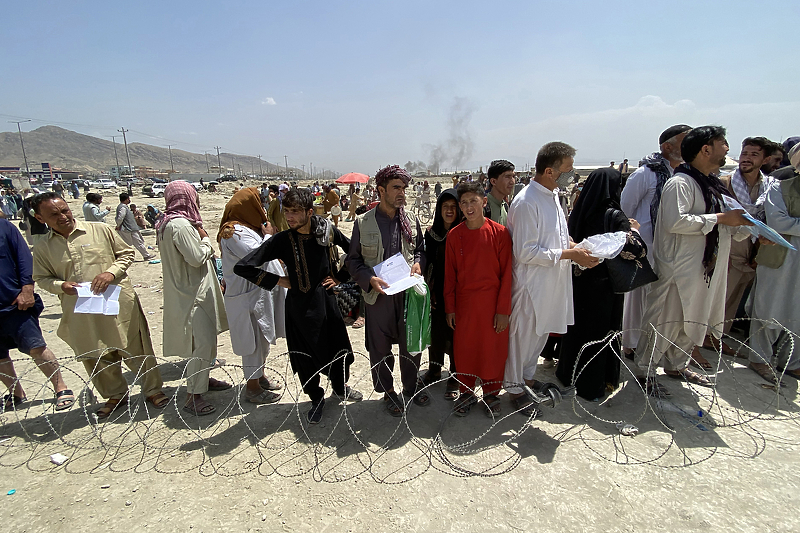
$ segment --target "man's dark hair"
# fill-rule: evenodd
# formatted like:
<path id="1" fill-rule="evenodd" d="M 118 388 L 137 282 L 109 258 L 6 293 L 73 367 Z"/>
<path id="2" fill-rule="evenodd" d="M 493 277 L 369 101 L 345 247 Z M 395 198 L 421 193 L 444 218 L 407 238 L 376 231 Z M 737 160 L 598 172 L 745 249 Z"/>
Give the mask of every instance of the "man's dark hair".
<path id="1" fill-rule="evenodd" d="M 49 190 L 48 192 L 41 193 L 34 196 L 30 199 L 29 204 L 36 214 L 39 214 L 41 204 L 48 201 L 52 201 L 58 199 L 63 200 L 63 198 L 58 194 Z"/>
<path id="2" fill-rule="evenodd" d="M 127 193 L 124 192 L 119 194 L 119 199 L 121 203 L 122 203 L 129 199 L 130 197 L 131 196 Z"/>
<path id="3" fill-rule="evenodd" d="M 681 155 L 685 162 L 690 163 L 694 161 L 696 157 L 704 146 L 713 144 L 714 141 L 721 140 L 725 140 L 726 132 L 725 127 L 708 125 L 695 128 L 688 132 L 681 143 Z"/>
<path id="4" fill-rule="evenodd" d="M 268 186 L 268 190 L 275 192 L 276 194 L 279 192 L 279 188 L 278 185 L 276 185 L 272 184 Z"/>
<path id="5" fill-rule="evenodd" d="M 481 198 L 485 197 L 485 191 L 481 184 L 477 182 L 464 182 L 458 185 L 457 192 L 459 202 L 464 194 L 472 193 L 476 194 Z"/>
<path id="6" fill-rule="evenodd" d="M 556 141 L 545 144 L 538 152 L 535 163 L 535 170 L 537 175 L 542 175 L 547 168 L 554 168 L 558 165 L 565 159 L 575 156 L 577 150 L 565 143 Z"/>
<path id="7" fill-rule="evenodd" d="M 102 199 L 102 195 L 95 193 L 88 193 L 86 196 L 86 200 L 91 203 L 96 203 L 100 201 Z"/>
<path id="8" fill-rule="evenodd" d="M 291 209 L 301 209 L 305 211 L 312 209 L 314 197 L 310 191 L 306 189 L 293 188 L 286 192 L 283 199 L 283 207 Z"/>
<path id="9" fill-rule="evenodd" d="M 784 156 L 788 153 L 787 152 L 782 144 L 777 142 L 773 142 L 773 150 L 771 155 L 773 155 L 779 152 Z"/>
<path id="10" fill-rule="evenodd" d="M 514 171 L 515 167 L 512 163 L 506 160 L 493 160 L 490 164 L 487 170 L 487 177 L 490 184 L 492 183 L 491 179 L 495 179 L 505 172 L 510 171 Z"/>
<path id="11" fill-rule="evenodd" d="M 768 157 L 772 155 L 775 151 L 776 144 L 765 137 L 760 136 L 758 137 L 748 137 L 743 140 L 742 145 L 742 149 L 746 146 L 755 146 L 759 147 L 763 151 L 764 157 Z"/>

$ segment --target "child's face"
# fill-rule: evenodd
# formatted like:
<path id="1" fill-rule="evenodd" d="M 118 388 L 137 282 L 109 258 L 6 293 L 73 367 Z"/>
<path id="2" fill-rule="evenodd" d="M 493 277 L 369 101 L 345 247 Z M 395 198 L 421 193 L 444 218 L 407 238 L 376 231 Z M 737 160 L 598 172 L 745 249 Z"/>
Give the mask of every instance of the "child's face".
<path id="1" fill-rule="evenodd" d="M 486 204 L 486 198 L 471 192 L 462 195 L 459 202 L 462 211 L 467 221 L 472 222 L 476 222 L 483 218 L 483 209 Z"/>

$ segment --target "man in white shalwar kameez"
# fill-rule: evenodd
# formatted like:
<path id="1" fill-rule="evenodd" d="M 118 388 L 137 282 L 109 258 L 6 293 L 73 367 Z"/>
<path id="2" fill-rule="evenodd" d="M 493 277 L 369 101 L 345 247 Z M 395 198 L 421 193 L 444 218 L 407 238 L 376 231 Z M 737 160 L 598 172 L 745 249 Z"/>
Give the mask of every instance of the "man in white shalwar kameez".
<path id="1" fill-rule="evenodd" d="M 280 385 L 269 380 L 264 373 L 264 367 L 271 345 L 275 345 L 277 337 L 285 337 L 285 307 L 286 289 L 277 285 L 271 290 L 264 289 L 235 274 L 232 269 L 242 259 L 258 248 L 272 236 L 273 229 L 262 206 L 258 188 L 244 188 L 234 194 L 226 206 L 221 221 L 217 238 L 220 246 L 225 289 L 224 300 L 230 328 L 232 351 L 242 357 L 244 376 L 247 381 L 245 397 L 248 402 L 259 404 L 274 403 L 282 396 L 272 391 L 281 389 Z M 266 270 L 280 276 L 285 275 L 279 261 L 274 260 L 267 264 Z"/>
<path id="2" fill-rule="evenodd" d="M 777 352 L 776 366 L 800 380 L 800 349 L 795 342 L 800 332 L 800 307 L 797 302 L 800 283 L 800 253 L 780 246 L 762 246 L 757 256 L 756 275 L 748 309 L 753 320 L 750 329 L 750 368 L 767 380 L 774 383 L 778 380 L 772 367 L 773 355 Z M 767 224 L 780 233 L 794 246 L 800 250 L 800 174 L 795 170 L 794 177 L 770 185 L 764 205 Z M 800 168 L 800 144 L 790 151 L 790 161 L 795 168 Z M 794 335 L 795 346 L 791 342 Z"/>
<path id="3" fill-rule="evenodd" d="M 683 162 L 680 152 L 680 143 L 691 128 L 687 125 L 675 125 L 662 132 L 659 138 L 660 152 L 655 152 L 640 161 L 639 166 L 628 178 L 622 191 L 620 203 L 623 212 L 640 223 L 640 234 L 647 246 L 649 264 L 654 265 L 653 247 L 654 225 L 653 215 L 657 215 L 658 208 L 664 184 L 673 174 L 674 168 Z M 626 354 L 630 354 L 637 345 L 642 331 L 641 324 L 644 311 L 645 297 L 650 285 L 646 285 L 625 293 L 624 298 L 622 345 Z"/>
<path id="4" fill-rule="evenodd" d="M 654 242 L 655 270 L 659 277 L 646 297 L 646 308 L 642 323 L 643 328 L 650 331 L 641 337 L 637 347 L 634 372 L 649 395 L 668 394 L 665 388 L 656 382 L 654 376 L 656 368 L 663 358 L 666 375 L 684 379 L 694 384 L 707 386 L 713 383 L 705 376 L 689 370 L 690 355 L 695 345 L 701 345 L 707 329 L 719 339 L 724 318 L 728 258 L 733 234 L 739 240 L 746 238 L 750 233 L 736 231 L 735 226 L 753 225 L 742 216 L 743 210 L 724 211 L 724 199 L 729 193 L 716 175 L 725 160 L 728 149 L 724 127 L 704 126 L 690 131 L 682 141 L 681 150 L 685 163 L 679 166 L 663 188 L 656 224 Z"/>
<path id="5" fill-rule="evenodd" d="M 504 376 L 505 385 L 520 413 L 530 416 L 535 408 L 519 386 L 523 383 L 533 386 L 538 359 L 550 333 L 566 333 L 568 325 L 573 324 L 573 310 L 571 261 L 587 267 L 597 266 L 598 260 L 584 250 L 575 248 L 569 237 L 566 218 L 559 201 L 557 181 L 561 175 L 573 173 L 575 149 L 563 142 L 552 142 L 543 146 L 537 155 L 535 179 L 514 197 L 508 214 L 507 225 L 513 239 L 513 265 L 512 310 L 510 321 L 509 349 Z"/>

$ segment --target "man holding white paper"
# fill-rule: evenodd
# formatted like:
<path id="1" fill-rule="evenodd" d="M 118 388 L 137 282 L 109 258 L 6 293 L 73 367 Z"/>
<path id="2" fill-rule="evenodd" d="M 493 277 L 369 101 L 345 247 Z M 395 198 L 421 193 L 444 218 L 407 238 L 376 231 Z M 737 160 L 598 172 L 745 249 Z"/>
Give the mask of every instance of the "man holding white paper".
<path id="1" fill-rule="evenodd" d="M 769 186 L 776 180 L 763 174 L 760 169 L 762 165 L 774 151 L 774 143 L 763 137 L 748 137 L 743 141 L 737 169 L 729 176 L 723 176 L 719 178 L 737 201 L 737 208 L 742 208 L 750 215 L 763 222 L 765 220 L 764 203 Z M 728 276 L 726 288 L 725 321 L 723 328 L 725 334 L 729 333 L 741 301 L 748 291 L 755 277 L 755 254 L 758 249 L 751 238 L 732 242 L 728 267 Z M 736 353 L 723 342 L 721 351 L 729 356 Z"/>
<path id="2" fill-rule="evenodd" d="M 398 267 L 409 268 L 406 278 L 412 274 L 421 274 L 424 268 L 423 262 L 424 238 L 418 219 L 412 233 L 412 219 L 404 212 L 405 192 L 411 176 L 399 166 L 389 166 L 377 172 L 375 179 L 380 198 L 378 207 L 358 216 L 355 223 L 346 262 L 350 274 L 362 289 L 367 308 L 366 313 L 366 345 L 369 353 L 374 387 L 377 392 L 383 392 L 387 409 L 392 416 L 401 416 L 405 409 L 405 401 L 401 400 L 394 390 L 392 371 L 394 367 L 393 344 L 399 344 L 401 378 L 406 399 L 420 405 L 428 405 L 430 400 L 417 376 L 421 354 L 411 355 L 406 347 L 405 312 L 405 296 L 403 292 L 395 293 L 389 288 L 393 285 L 377 274 L 376 270 L 381 271 L 380 263 L 391 260 L 389 265 L 382 265 L 388 272 L 397 271 Z M 406 265 L 392 264 L 398 252 Z"/>
<path id="3" fill-rule="evenodd" d="M 148 326 L 138 298 L 126 273 L 134 258 L 134 250 L 126 244 L 111 227 L 103 223 L 76 221 L 66 202 L 55 193 L 46 192 L 31 199 L 37 220 L 50 226 L 50 232 L 35 244 L 33 256 L 33 280 L 44 289 L 60 297 L 62 317 L 57 333 L 73 350 L 78 360 L 82 361 L 97 391 L 106 401 L 105 405 L 96 411 L 97 417 L 103 419 L 128 402 L 129 388 L 120 368 L 120 360 L 136 375 L 145 398 L 156 408 L 164 408 L 170 400 L 161 391 L 162 381 L 153 352 Z M 88 283 L 92 292 L 97 295 L 104 293 L 112 285 L 120 286 L 118 315 L 75 313 L 78 296 L 78 285 Z"/>

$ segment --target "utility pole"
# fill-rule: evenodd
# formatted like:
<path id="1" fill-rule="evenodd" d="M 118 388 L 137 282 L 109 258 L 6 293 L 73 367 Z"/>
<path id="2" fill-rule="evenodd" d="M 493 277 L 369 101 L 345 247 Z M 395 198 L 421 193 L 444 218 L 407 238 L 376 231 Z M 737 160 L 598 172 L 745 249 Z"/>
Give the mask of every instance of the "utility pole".
<path id="1" fill-rule="evenodd" d="M 232 163 L 232 169 L 235 177 L 236 176 L 237 176 L 236 172 L 236 168 L 235 159 L 233 155 L 231 155 Z"/>
<path id="2" fill-rule="evenodd" d="M 207 165 L 207 172 L 210 173 L 210 168 L 208 160 L 208 152 L 206 151 L 204 151 L 205 158 Z"/>
<path id="3" fill-rule="evenodd" d="M 171 145 L 168 145 L 169 155 L 170 163 L 172 172 L 174 173 L 174 168 L 172 154 L 171 149 Z"/>
<path id="4" fill-rule="evenodd" d="M 18 129 L 22 151 L 26 169 L 26 172 L 29 176 L 29 172 L 30 173 L 26 155 L 24 148 L 23 137 L 22 137 L 20 124 L 26 122 L 30 122 L 32 119 L 27 119 L 22 121 L 9 121 L 9 123 L 15 123 L 18 125 Z"/>
<path id="5" fill-rule="evenodd" d="M 284 158 L 285 158 L 286 173 L 287 179 L 289 174 L 288 163 L 288 158 L 285 154 Z"/>
<path id="6" fill-rule="evenodd" d="M 132 168 L 127 145 L 126 135 L 125 135 L 128 130 L 127 131 L 124 127 L 119 130 L 118 131 L 122 133 L 125 147 L 128 166 L 128 170 L 129 176 L 132 170 Z"/>
<path id="7" fill-rule="evenodd" d="M 306 175 L 305 174 L 305 165 L 303 164 L 301 165 L 302 171 L 301 177 L 302 176 Z"/>
<path id="8" fill-rule="evenodd" d="M 221 147 L 217 146 L 215 148 L 217 152 L 218 164 L 218 170 L 221 174 L 222 172 L 222 170 L 220 156 L 220 151 L 219 153 L 220 148 Z"/>
<path id="9" fill-rule="evenodd" d="M 255 174 L 254 169 L 254 160 L 253 162 L 251 158 L 251 175 L 253 175 Z"/>
<path id="10" fill-rule="evenodd" d="M 116 136 L 110 136 L 112 139 L 114 150 L 116 165 L 117 174 L 117 178 L 121 177 L 120 176 L 120 169 L 117 152 L 115 140 Z"/>
<path id="11" fill-rule="evenodd" d="M 262 164 L 261 155 L 258 155 L 259 163 L 259 176 L 262 177 L 263 177 Z"/>

